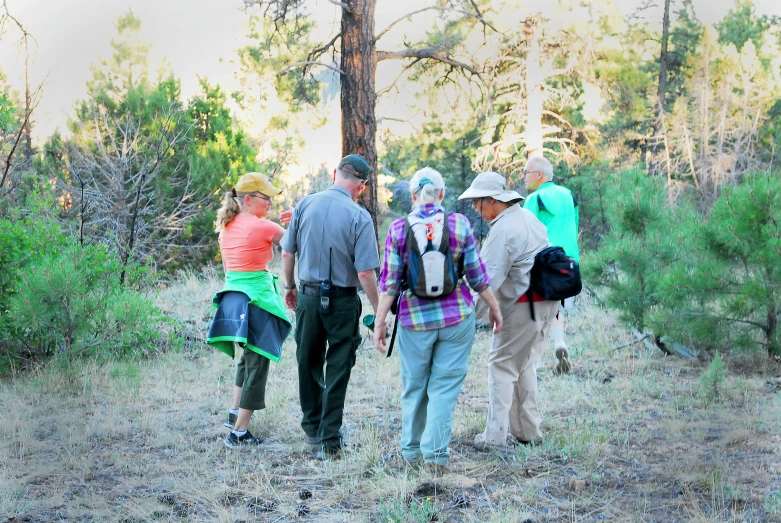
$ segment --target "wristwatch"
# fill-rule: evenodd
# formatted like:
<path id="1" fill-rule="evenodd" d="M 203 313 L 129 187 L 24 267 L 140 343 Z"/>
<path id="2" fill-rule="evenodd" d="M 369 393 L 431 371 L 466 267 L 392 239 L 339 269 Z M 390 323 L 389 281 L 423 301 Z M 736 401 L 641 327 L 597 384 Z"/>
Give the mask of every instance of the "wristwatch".
<path id="1" fill-rule="evenodd" d="M 291 285 L 284 284 L 283 287 L 286 290 L 292 290 L 297 288 L 297 286 L 295 284 Z"/>

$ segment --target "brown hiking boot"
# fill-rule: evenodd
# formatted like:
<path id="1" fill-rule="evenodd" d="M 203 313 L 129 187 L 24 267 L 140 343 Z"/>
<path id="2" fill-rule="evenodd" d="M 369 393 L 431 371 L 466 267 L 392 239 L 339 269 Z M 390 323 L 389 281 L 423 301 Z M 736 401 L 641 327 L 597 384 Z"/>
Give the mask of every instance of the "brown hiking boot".
<path id="1" fill-rule="evenodd" d="M 568 358 L 568 352 L 566 348 L 558 348 L 554 351 L 558 361 L 555 371 L 556 374 L 569 374 L 571 370 L 571 365 Z"/>

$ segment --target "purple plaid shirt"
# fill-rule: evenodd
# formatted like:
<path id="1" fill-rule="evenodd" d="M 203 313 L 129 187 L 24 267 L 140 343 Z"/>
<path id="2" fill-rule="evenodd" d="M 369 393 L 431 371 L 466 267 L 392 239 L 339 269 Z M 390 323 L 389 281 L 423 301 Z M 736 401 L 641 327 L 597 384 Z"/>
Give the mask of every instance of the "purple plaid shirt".
<path id="1" fill-rule="evenodd" d="M 398 319 L 403 327 L 415 330 L 435 330 L 454 325 L 462 321 L 475 306 L 469 287 L 478 293 L 488 288 L 491 281 L 478 251 L 470 223 L 466 217 L 460 214 L 453 213 L 448 215 L 448 223 L 450 234 L 450 248 L 454 265 L 458 265 L 459 261 L 463 256 L 465 277 L 461 280 L 455 291 L 449 295 L 438 299 L 428 299 L 416 297 L 409 291 L 404 291 L 399 308 Z M 378 290 L 394 297 L 400 293 L 404 266 L 407 260 L 404 219 L 397 219 L 390 226 L 385 244 L 384 259 Z M 437 212 L 444 212 L 443 208 L 436 204 L 425 204 L 414 211 L 424 216 L 430 216 Z"/>

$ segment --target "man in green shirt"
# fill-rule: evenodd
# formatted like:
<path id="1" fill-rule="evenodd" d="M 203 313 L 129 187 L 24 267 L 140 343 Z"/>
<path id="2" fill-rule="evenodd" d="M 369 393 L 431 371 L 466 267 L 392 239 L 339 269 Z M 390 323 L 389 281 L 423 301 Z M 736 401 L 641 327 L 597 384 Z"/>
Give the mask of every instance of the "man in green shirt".
<path id="1" fill-rule="evenodd" d="M 553 182 L 553 166 L 545 157 L 532 157 L 527 161 L 524 171 L 525 186 L 530 192 L 525 201 L 524 208 L 529 210 L 546 226 L 550 245 L 562 247 L 567 255 L 579 262 L 578 236 L 579 222 L 579 213 L 577 200 L 570 190 Z M 554 342 L 555 353 L 559 362 L 556 368 L 558 373 L 569 373 L 571 369 L 567 348 L 564 338 L 564 320 L 562 311 L 571 309 L 574 303 L 574 298 L 568 298 L 553 322 L 550 331 L 550 336 Z M 547 343 L 547 338 L 541 342 Z"/>

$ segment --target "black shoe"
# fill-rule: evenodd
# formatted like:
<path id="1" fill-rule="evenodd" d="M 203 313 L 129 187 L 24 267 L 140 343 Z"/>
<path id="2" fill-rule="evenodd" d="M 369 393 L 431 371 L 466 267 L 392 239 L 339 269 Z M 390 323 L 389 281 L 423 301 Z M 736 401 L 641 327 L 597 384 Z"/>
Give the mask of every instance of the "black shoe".
<path id="1" fill-rule="evenodd" d="M 224 424 L 225 428 L 233 429 L 234 426 L 237 420 L 237 415 L 233 414 L 229 412 L 228 415 L 227 420 Z"/>
<path id="2" fill-rule="evenodd" d="M 321 446 L 318 451 L 316 455 L 316 459 L 320 461 L 325 461 L 330 460 L 341 459 L 342 449 L 337 447 L 337 448 Z"/>
<path id="3" fill-rule="evenodd" d="M 263 438 L 254 437 L 249 430 L 243 435 L 238 436 L 232 431 L 225 440 L 224 442 L 226 446 L 232 448 L 241 446 L 246 445 L 256 445 L 260 444 L 264 441 Z"/>

